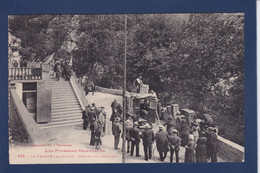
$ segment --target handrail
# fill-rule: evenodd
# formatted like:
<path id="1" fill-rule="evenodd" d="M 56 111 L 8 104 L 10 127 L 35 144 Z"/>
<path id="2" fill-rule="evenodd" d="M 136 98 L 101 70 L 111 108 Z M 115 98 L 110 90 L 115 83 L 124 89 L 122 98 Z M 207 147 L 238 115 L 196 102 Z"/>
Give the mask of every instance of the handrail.
<path id="1" fill-rule="evenodd" d="M 86 105 L 87 105 L 87 101 L 83 92 L 80 86 L 78 85 L 76 76 L 75 75 L 73 71 L 72 74 L 70 78 L 70 82 L 72 86 L 78 100 L 81 106 L 81 109 L 84 110 Z"/>
<path id="2" fill-rule="evenodd" d="M 16 111 L 16 115 L 11 114 L 10 116 L 15 116 L 17 115 L 22 124 L 21 125 L 23 128 L 24 126 L 25 133 L 29 136 L 27 136 L 30 144 L 34 144 L 39 143 L 44 139 L 43 136 L 43 135 L 40 130 L 35 121 L 28 111 L 23 103 L 19 97 L 15 89 L 11 87 L 10 92 L 10 97 L 12 104 L 9 106 L 15 106 L 10 109 L 12 109 Z"/>

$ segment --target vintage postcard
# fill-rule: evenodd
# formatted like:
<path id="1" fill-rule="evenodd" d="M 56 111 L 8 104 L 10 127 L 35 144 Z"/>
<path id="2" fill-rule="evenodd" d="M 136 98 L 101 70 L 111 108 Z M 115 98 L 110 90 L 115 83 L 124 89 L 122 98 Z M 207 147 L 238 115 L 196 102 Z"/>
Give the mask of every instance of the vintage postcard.
<path id="1" fill-rule="evenodd" d="M 68 15 L 8 15 L 8 50 L 9 142 L 9 164 L 73 164 L 106 163 L 196 163 L 229 162 L 245 162 L 245 33 L 245 13 L 168 13 L 166 14 L 144 14 Z"/>

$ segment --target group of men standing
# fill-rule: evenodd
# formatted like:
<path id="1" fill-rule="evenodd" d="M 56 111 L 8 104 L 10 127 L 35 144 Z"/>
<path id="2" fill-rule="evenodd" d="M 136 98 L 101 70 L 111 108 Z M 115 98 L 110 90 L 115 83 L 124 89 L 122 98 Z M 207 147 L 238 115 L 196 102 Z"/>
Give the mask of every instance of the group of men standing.
<path id="1" fill-rule="evenodd" d="M 95 103 L 92 103 L 92 105 L 87 105 L 85 109 L 82 113 L 83 125 L 83 130 L 87 130 L 88 127 L 88 125 L 91 131 L 90 145 L 94 146 L 95 145 L 97 150 L 98 149 L 99 149 L 102 144 L 101 136 L 105 133 L 106 125 L 106 112 L 104 111 L 104 107 L 97 108 L 95 105 Z"/>
<path id="2" fill-rule="evenodd" d="M 160 157 L 160 161 L 164 161 L 167 157 L 168 152 L 170 152 L 170 160 L 171 164 L 175 153 L 176 163 L 179 163 L 179 152 L 181 146 L 185 147 L 185 155 L 184 162 L 207 162 L 209 158 L 213 162 L 217 162 L 217 140 L 216 129 L 212 127 L 208 127 L 206 132 L 201 132 L 198 123 L 192 122 L 191 127 L 184 123 L 179 124 L 178 127 L 171 117 L 164 125 L 159 125 L 159 130 L 155 134 L 152 128 L 152 124 L 146 123 L 141 129 L 138 121 L 133 122 L 129 116 L 125 123 L 126 127 L 126 135 L 127 153 L 130 153 L 130 156 L 133 156 L 135 151 L 135 157 L 140 157 L 139 146 L 142 141 L 145 159 L 147 161 L 152 158 L 153 152 L 153 143 L 156 142 L 156 147 Z M 105 132 L 106 120 L 106 113 L 103 108 L 105 107 L 97 108 L 93 102 L 92 106 L 88 105 L 82 114 L 83 124 L 83 129 L 86 130 L 90 124 L 91 136 L 90 145 L 95 145 L 97 150 L 101 144 L 102 146 L 101 135 Z M 123 138 L 121 127 L 122 127 L 122 107 L 120 103 L 115 100 L 111 103 L 112 114 L 110 120 L 112 123 L 112 133 L 114 137 L 114 149 L 119 150 L 118 144 L 119 146 L 120 136 Z M 164 126 L 166 126 L 166 130 L 164 130 Z"/>
<path id="3" fill-rule="evenodd" d="M 185 147 L 185 162 L 206 162 L 211 159 L 211 162 L 217 162 L 217 142 L 216 127 L 206 126 L 203 122 L 199 123 L 198 123 L 195 118 L 191 123 L 191 125 L 189 125 L 184 115 L 177 114 L 177 119 L 176 117 L 175 121 L 171 118 L 169 118 L 167 122 L 164 124 L 167 128 L 167 132 L 169 133 L 169 129 L 174 128 L 179 131 L 179 135 L 181 139 L 181 146 Z"/>

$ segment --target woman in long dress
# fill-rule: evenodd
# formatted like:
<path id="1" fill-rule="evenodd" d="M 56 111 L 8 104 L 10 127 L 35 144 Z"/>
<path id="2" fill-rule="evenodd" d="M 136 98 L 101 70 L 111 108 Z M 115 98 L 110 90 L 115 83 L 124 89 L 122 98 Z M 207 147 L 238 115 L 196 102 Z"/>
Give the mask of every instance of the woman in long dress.
<path id="1" fill-rule="evenodd" d="M 196 144 L 194 140 L 194 137 L 191 133 L 189 136 L 189 141 L 187 145 L 184 147 L 186 148 L 185 155 L 185 163 L 191 163 L 195 162 L 195 152 Z"/>
<path id="2" fill-rule="evenodd" d="M 196 162 L 205 163 L 207 162 L 207 148 L 206 146 L 207 138 L 203 136 L 201 137 L 199 137 L 198 141 L 197 139 L 196 155 Z"/>

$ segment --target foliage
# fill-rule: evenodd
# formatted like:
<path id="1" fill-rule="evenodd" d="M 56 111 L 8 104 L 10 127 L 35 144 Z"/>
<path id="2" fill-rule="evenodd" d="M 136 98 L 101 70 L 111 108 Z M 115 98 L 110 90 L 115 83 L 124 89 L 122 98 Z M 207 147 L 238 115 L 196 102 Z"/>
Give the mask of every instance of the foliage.
<path id="1" fill-rule="evenodd" d="M 178 103 L 181 108 L 190 108 L 200 112 L 206 112 L 212 114 L 219 126 L 221 135 L 243 145 L 244 141 L 244 14 L 219 14 L 151 14 L 127 15 L 127 84 L 128 90 L 134 89 L 132 83 L 137 76 L 142 75 L 145 83 L 149 84 L 150 88 L 154 90 L 164 104 L 173 103 Z M 9 19 L 9 28 L 11 33 L 22 40 L 22 47 L 19 51 L 26 59 L 43 59 L 48 55 L 55 53 L 55 59 L 69 59 L 73 56 L 73 67 L 78 77 L 86 75 L 88 79 L 93 81 L 98 85 L 109 88 L 122 88 L 123 78 L 124 36 L 124 15 L 32 15 L 28 16 L 14 16 Z"/>

